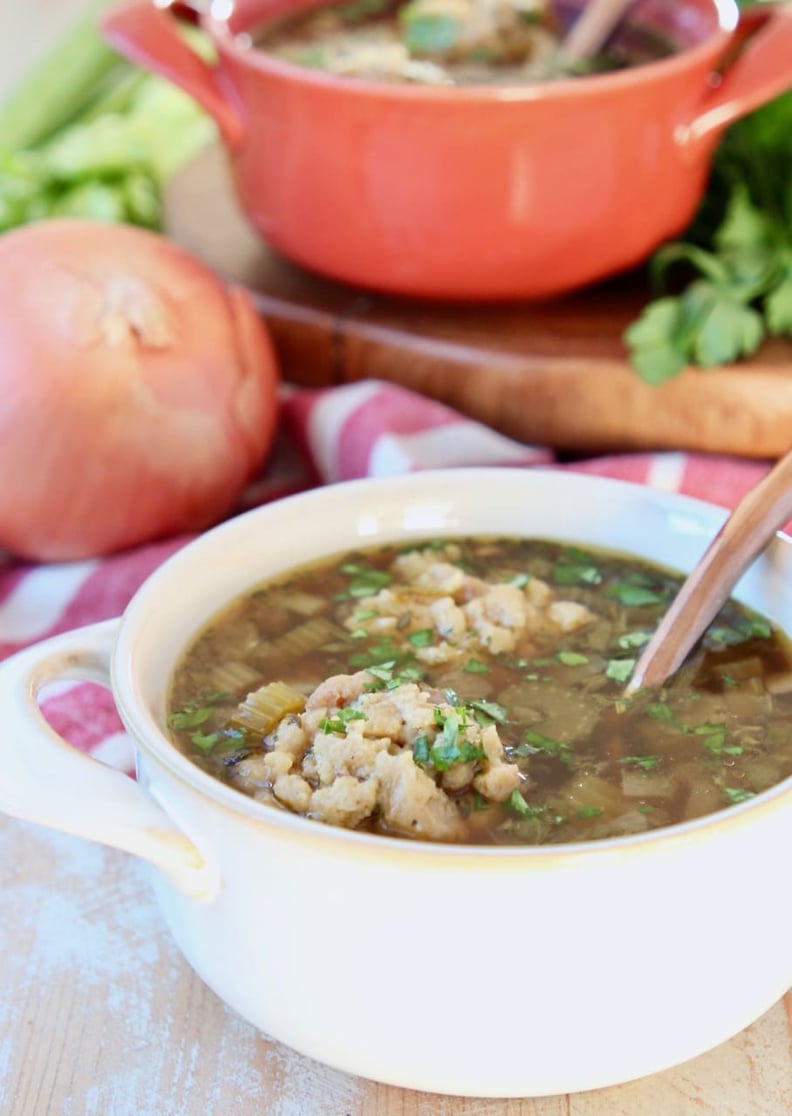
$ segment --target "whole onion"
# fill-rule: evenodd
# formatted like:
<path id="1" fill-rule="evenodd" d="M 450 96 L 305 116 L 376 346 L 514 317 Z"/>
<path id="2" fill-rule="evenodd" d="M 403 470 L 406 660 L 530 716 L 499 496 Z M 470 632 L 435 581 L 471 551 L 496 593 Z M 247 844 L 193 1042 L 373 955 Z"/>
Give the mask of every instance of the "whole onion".
<path id="1" fill-rule="evenodd" d="M 277 365 L 268 332 L 243 290 L 226 287 L 211 271 L 165 237 L 133 227 L 78 220 L 44 220 L 0 236 L 0 548 L 32 560 L 60 560 L 102 555 L 174 533 L 203 529 L 230 511 L 243 486 L 260 468 L 272 443 L 277 413 Z"/>

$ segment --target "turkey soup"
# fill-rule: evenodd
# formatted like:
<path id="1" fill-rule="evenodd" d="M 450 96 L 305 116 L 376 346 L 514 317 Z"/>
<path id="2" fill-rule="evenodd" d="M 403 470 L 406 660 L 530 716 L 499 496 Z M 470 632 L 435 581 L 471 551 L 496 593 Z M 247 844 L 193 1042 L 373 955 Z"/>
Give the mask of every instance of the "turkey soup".
<path id="1" fill-rule="evenodd" d="M 172 678 L 168 720 L 173 742 L 205 771 L 256 800 L 329 824 L 394 836 L 455 843 L 511 845 L 559 844 L 648 832 L 730 807 L 792 775 L 792 665 L 788 641 L 769 621 L 732 600 L 726 604 L 682 669 L 664 688 L 623 696 L 636 659 L 681 585 L 681 576 L 637 558 L 548 540 L 473 537 L 363 549 L 307 566 L 250 591 L 215 618 L 187 648 Z"/>
<path id="2" fill-rule="evenodd" d="M 585 61 L 567 61 L 559 50 L 563 34 L 576 13 L 544 0 L 344 0 L 272 22 L 252 37 L 256 47 L 286 62 L 347 77 L 380 82 L 437 86 L 516 85 L 623 69 L 668 57 L 676 48 L 666 33 L 648 24 L 627 20 L 598 55 Z"/>

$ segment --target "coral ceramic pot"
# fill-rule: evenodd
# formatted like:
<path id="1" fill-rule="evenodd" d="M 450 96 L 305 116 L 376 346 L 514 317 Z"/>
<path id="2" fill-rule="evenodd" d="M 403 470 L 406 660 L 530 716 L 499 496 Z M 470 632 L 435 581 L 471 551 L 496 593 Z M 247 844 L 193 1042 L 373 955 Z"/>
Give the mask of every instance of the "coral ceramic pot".
<path id="1" fill-rule="evenodd" d="M 214 0 L 200 17 L 217 50 L 216 66 L 201 61 L 178 35 L 175 17 L 147 0 L 134 0 L 110 11 L 103 23 L 105 37 L 121 54 L 183 87 L 216 118 L 230 159 L 239 200 L 256 231 L 280 253 L 313 271 L 366 288 L 405 295 L 458 300 L 532 299 L 567 291 L 633 266 L 691 221 L 705 187 L 712 153 L 726 125 L 792 86 L 792 7 L 780 6 L 741 21 L 734 0 L 638 0 L 633 19 L 672 36 L 680 50 L 665 60 L 607 75 L 510 87 L 427 87 L 390 85 L 340 77 L 286 63 L 250 46 L 250 30 L 317 4 L 311 0 Z M 745 35 L 751 40 L 721 79 L 716 77 L 722 60 Z"/>
<path id="2" fill-rule="evenodd" d="M 344 830 L 270 807 L 211 777 L 175 748 L 165 729 L 168 679 L 184 647 L 218 610 L 261 580 L 323 556 L 367 545 L 463 534 L 526 535 L 607 547 L 689 571 L 725 520 L 723 509 L 636 485 L 552 470 L 450 469 L 328 486 L 239 515 L 187 545 L 150 576 L 121 618 L 53 637 L 0 664 L 0 810 L 127 850 L 154 863 L 153 881 L 164 918 L 190 964 L 235 1011 L 274 1038 L 339 1069 L 403 1087 L 469 1096 L 543 1096 L 611 1085 L 670 1067 L 729 1038 L 765 1012 L 792 985 L 792 899 L 786 866 L 792 841 L 792 778 L 722 812 L 645 834 L 566 845 L 519 847 L 441 845 Z M 86 677 L 110 687 L 136 750 L 138 782 L 71 749 L 43 723 L 36 699 L 47 682 Z M 780 535 L 743 578 L 736 595 L 792 632 L 792 539 Z"/>

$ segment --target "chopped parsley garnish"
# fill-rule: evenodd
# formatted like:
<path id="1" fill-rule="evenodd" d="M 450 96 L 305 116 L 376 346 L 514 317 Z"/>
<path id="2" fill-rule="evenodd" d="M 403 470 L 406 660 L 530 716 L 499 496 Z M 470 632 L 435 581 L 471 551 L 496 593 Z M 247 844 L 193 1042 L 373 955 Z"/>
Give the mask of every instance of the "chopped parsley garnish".
<path id="1" fill-rule="evenodd" d="M 410 658 L 410 653 L 406 656 L 400 653 L 392 642 L 386 640 L 382 640 L 360 652 L 355 653 L 349 656 L 349 663 L 350 667 L 367 669 L 371 666 L 382 665 L 395 665 L 399 659 Z"/>
<path id="2" fill-rule="evenodd" d="M 393 669 L 396 664 L 392 659 L 391 661 L 384 662 L 379 665 L 373 665 L 366 667 L 367 673 L 380 682 L 386 683 L 392 680 L 393 676 Z"/>
<path id="3" fill-rule="evenodd" d="M 198 751 L 207 756 L 222 745 L 232 745 L 236 747 L 247 739 L 247 732 L 236 728 L 226 728 L 224 729 L 208 733 L 196 732 L 191 735 L 191 742 Z"/>
<path id="4" fill-rule="evenodd" d="M 432 551 L 436 552 L 445 550 L 448 544 L 447 540 L 441 539 L 431 539 L 433 540 L 423 541 L 418 543 L 406 544 L 398 549 L 398 554 L 403 555 L 412 554 L 418 552 Z"/>
<path id="5" fill-rule="evenodd" d="M 692 731 L 694 735 L 719 736 L 725 740 L 726 732 L 726 723 L 704 723 L 693 728 Z"/>
<path id="6" fill-rule="evenodd" d="M 423 648 L 431 645 L 434 640 L 434 631 L 430 628 L 415 631 L 407 636 L 408 640 L 415 648 Z"/>
<path id="7" fill-rule="evenodd" d="M 567 650 L 562 650 L 557 654 L 558 661 L 564 665 L 574 667 L 588 664 L 590 660 L 586 655 Z"/>
<path id="8" fill-rule="evenodd" d="M 636 630 L 624 634 L 620 636 L 617 642 L 620 649 L 627 650 L 632 650 L 640 648 L 646 645 L 652 637 L 652 633 L 644 630 Z"/>
<path id="9" fill-rule="evenodd" d="M 458 764 L 475 763 L 485 758 L 485 753 L 480 746 L 475 745 L 470 741 L 465 739 L 457 743 L 435 742 L 430 749 L 430 763 L 438 772 L 442 772 Z"/>
<path id="10" fill-rule="evenodd" d="M 634 755 L 622 757 L 619 761 L 620 764 L 634 766 L 645 772 L 653 771 L 657 770 L 660 761 L 658 755 Z"/>
<path id="11" fill-rule="evenodd" d="M 509 583 L 513 586 L 522 589 L 532 580 L 529 574 L 522 573 L 513 577 Z"/>
<path id="12" fill-rule="evenodd" d="M 628 658 L 619 660 L 615 659 L 609 660 L 606 666 L 605 673 L 606 677 L 613 681 L 620 683 L 624 683 L 629 680 L 633 672 L 636 662 L 635 658 Z"/>
<path id="13" fill-rule="evenodd" d="M 647 716 L 654 720 L 664 722 L 672 729 L 681 733 L 689 733 L 691 730 L 681 722 L 671 706 L 664 702 L 653 702 L 646 705 L 645 712 Z"/>
<path id="14" fill-rule="evenodd" d="M 351 579 L 346 592 L 336 596 L 336 600 L 374 596 L 382 589 L 390 585 L 392 581 L 392 577 L 388 572 L 370 567 L 347 563 L 340 567 L 342 573 Z"/>
<path id="15" fill-rule="evenodd" d="M 407 663 L 400 665 L 392 660 L 381 664 L 366 666 L 366 670 L 373 680 L 364 686 L 364 691 L 369 692 L 385 689 L 392 690 L 405 683 L 420 681 L 423 676 L 421 670 L 415 664 Z"/>
<path id="16" fill-rule="evenodd" d="M 660 603 L 666 600 L 664 596 L 656 591 L 642 586 L 624 582 L 610 585 L 604 590 L 604 594 L 615 599 L 625 607 L 636 607 Z"/>
<path id="17" fill-rule="evenodd" d="M 490 671 L 490 667 L 476 659 L 470 659 L 464 665 L 463 670 L 465 673 L 476 674 L 488 674 Z"/>
<path id="18" fill-rule="evenodd" d="M 366 720 L 365 714 L 360 710 L 350 707 L 345 707 L 336 711 L 335 715 L 331 718 L 326 718 L 319 722 L 319 730 L 324 733 L 329 734 L 346 735 L 348 724 L 353 721 L 360 720 Z"/>
<path id="19" fill-rule="evenodd" d="M 571 762 L 573 755 L 571 747 L 563 742 L 546 736 L 534 730 L 526 730 L 523 737 L 523 742 L 514 749 L 515 753 L 520 756 L 530 756 L 541 752 L 559 759 L 565 763 Z"/>
<path id="20" fill-rule="evenodd" d="M 676 718 L 671 708 L 667 703 L 661 702 L 657 702 L 648 704 L 645 711 L 648 716 L 655 720 L 662 721 L 675 722 Z"/>
<path id="21" fill-rule="evenodd" d="M 429 739 L 424 733 L 415 739 L 413 746 L 413 757 L 415 762 L 421 766 L 429 766 L 431 762 L 430 745 Z"/>
<path id="22" fill-rule="evenodd" d="M 443 53 L 454 47 L 460 39 L 461 33 L 459 22 L 451 16 L 441 13 L 415 11 L 407 3 L 400 12 L 401 37 L 410 54 L 427 54 Z"/>
<path id="23" fill-rule="evenodd" d="M 464 708 L 453 709 L 447 713 L 437 706 L 432 710 L 435 723 L 441 730 L 446 743 L 455 745 L 459 737 L 459 729 L 467 726 L 467 717 Z"/>
<path id="24" fill-rule="evenodd" d="M 747 800 L 755 796 L 755 792 L 740 788 L 724 787 L 722 789 L 725 796 L 730 804 L 737 804 Z"/>
<path id="25" fill-rule="evenodd" d="M 474 699 L 465 703 L 474 713 L 483 715 L 485 724 L 493 722 L 500 724 L 504 723 L 507 716 L 507 712 L 504 706 L 498 703 L 482 700 Z M 477 720 L 481 721 L 480 716 Z"/>
<path id="26" fill-rule="evenodd" d="M 602 574 L 592 560 L 591 556 L 574 548 L 569 548 L 554 566 L 552 573 L 552 580 L 559 585 L 599 585 L 602 581 Z"/>
<path id="27" fill-rule="evenodd" d="M 413 757 L 416 763 L 423 767 L 431 766 L 438 772 L 443 772 L 458 764 L 474 763 L 486 758 L 484 749 L 467 739 L 462 734 L 467 722 L 464 708 L 447 712 L 435 707 L 434 719 L 440 730 L 432 743 L 425 734 L 418 737 L 413 746 Z"/>
<path id="28" fill-rule="evenodd" d="M 169 725 L 178 730 L 186 730 L 197 728 L 205 723 L 215 711 L 214 706 L 206 706 L 187 705 L 181 710 L 173 713 L 169 718 Z"/>
<path id="29" fill-rule="evenodd" d="M 423 677 L 423 671 L 416 665 L 407 664 L 400 668 L 397 677 L 397 683 L 400 684 L 408 682 L 419 682 Z"/>
<path id="30" fill-rule="evenodd" d="M 698 726 L 693 730 L 694 735 L 704 736 L 703 745 L 713 756 L 741 756 L 744 750 L 742 746 L 728 743 L 727 729 L 726 724 L 720 724 L 706 724 Z"/>
<path id="31" fill-rule="evenodd" d="M 218 730 L 207 734 L 196 732 L 191 735 L 191 741 L 194 746 L 204 753 L 211 751 L 221 738 L 221 734 Z"/>
<path id="32" fill-rule="evenodd" d="M 519 814 L 524 817 L 529 818 L 541 818 L 546 812 L 546 807 L 541 805 L 529 805 L 525 800 L 519 789 L 515 789 L 504 803 L 504 808 Z"/>
<path id="33" fill-rule="evenodd" d="M 577 811 L 577 816 L 582 819 L 591 819 L 600 816 L 604 813 L 604 809 L 602 807 L 598 807 L 591 805 L 581 805 Z"/>
<path id="34" fill-rule="evenodd" d="M 736 645 L 752 639 L 769 639 L 772 634 L 772 628 L 769 622 L 760 616 L 738 616 L 729 624 L 714 625 L 707 629 L 704 638 L 705 645 L 711 647 Z"/>
<path id="35" fill-rule="evenodd" d="M 423 679 L 424 673 L 421 668 L 414 663 L 407 663 L 399 667 L 398 678 L 399 684 L 403 682 L 419 682 Z"/>
<path id="36" fill-rule="evenodd" d="M 181 709 L 174 712 L 168 718 L 168 726 L 178 731 L 190 732 L 190 740 L 194 747 L 203 753 L 208 754 L 220 740 L 231 734 L 232 730 L 203 731 L 203 727 L 218 711 L 218 706 L 231 700 L 232 696 L 228 692 L 211 691 L 202 695 L 200 700 L 186 703 Z"/>

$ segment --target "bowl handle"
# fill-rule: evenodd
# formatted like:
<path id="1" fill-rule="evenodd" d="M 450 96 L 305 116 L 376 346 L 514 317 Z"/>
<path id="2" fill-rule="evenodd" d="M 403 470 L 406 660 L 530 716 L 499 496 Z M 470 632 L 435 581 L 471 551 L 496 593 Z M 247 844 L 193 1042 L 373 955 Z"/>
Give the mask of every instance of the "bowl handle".
<path id="1" fill-rule="evenodd" d="M 678 129 L 677 140 L 683 145 L 696 144 L 698 140 L 716 138 L 730 124 L 792 88 L 792 4 L 769 4 L 764 8 L 751 10 L 743 15 L 733 41 L 722 64 L 722 78 L 717 86 L 706 93 L 693 118 Z"/>
<path id="2" fill-rule="evenodd" d="M 113 619 L 50 638 L 16 654 L 0 665 L 0 706 L 3 710 L 3 727 L 0 736 L 0 810 L 19 818 L 140 855 L 165 872 L 180 889 L 196 898 L 208 898 L 214 887 L 206 862 L 194 845 L 175 825 L 153 798 L 133 779 L 72 747 L 49 726 L 39 709 L 38 696 L 45 684 L 64 680 L 93 681 L 110 689 L 110 659 L 120 621 Z"/>
<path id="3" fill-rule="evenodd" d="M 213 117 L 228 148 L 234 151 L 243 145 L 245 129 L 242 118 L 223 90 L 218 69 L 207 62 L 190 47 L 177 29 L 177 16 L 149 0 L 130 0 L 112 8 L 101 16 L 99 26 L 105 41 L 127 60 L 179 86 Z"/>

